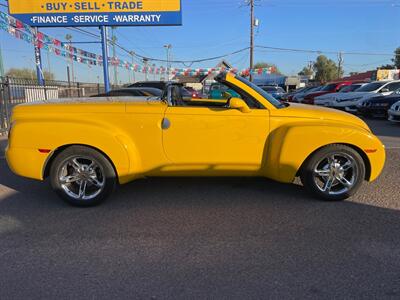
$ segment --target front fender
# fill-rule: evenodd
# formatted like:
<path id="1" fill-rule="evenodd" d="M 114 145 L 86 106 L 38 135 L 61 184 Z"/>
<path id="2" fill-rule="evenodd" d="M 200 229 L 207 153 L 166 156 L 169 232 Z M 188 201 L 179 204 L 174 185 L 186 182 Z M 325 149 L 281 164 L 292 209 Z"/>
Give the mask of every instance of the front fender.
<path id="1" fill-rule="evenodd" d="M 385 150 L 383 145 L 379 139 L 371 133 L 360 127 L 346 125 L 323 123 L 325 124 L 311 123 L 307 123 L 301 124 L 297 123 L 284 125 L 272 131 L 269 138 L 267 160 L 265 168 L 266 176 L 275 180 L 286 183 L 293 182 L 301 167 L 307 158 L 316 151 L 325 146 L 333 144 L 346 144 L 358 150 L 367 161 L 366 162 L 370 167 L 370 175 L 367 179 L 371 181 L 375 180 L 383 170 L 385 159 Z"/>

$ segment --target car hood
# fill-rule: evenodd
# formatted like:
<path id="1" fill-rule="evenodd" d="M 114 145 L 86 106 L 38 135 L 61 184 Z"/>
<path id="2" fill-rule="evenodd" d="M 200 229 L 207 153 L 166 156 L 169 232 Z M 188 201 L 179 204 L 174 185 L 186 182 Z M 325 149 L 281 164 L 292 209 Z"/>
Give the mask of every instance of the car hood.
<path id="1" fill-rule="evenodd" d="M 306 94 L 306 98 L 310 97 L 314 97 L 312 98 L 328 94 L 332 93 L 328 91 L 317 91 L 315 92 L 314 92 Z"/>
<path id="2" fill-rule="evenodd" d="M 359 98 L 361 99 L 363 97 L 369 95 L 374 95 L 377 93 L 371 92 L 352 92 L 348 93 L 345 93 L 339 96 L 338 99 L 343 100 Z"/>
<path id="3" fill-rule="evenodd" d="M 388 103 L 393 104 L 399 101 L 400 99 L 400 97 L 398 96 L 396 97 L 376 97 L 367 101 L 368 102 L 372 104 L 379 103 Z"/>
<path id="4" fill-rule="evenodd" d="M 281 117 L 304 119 L 324 120 L 329 121 L 335 121 L 342 125 L 344 123 L 355 126 L 360 127 L 370 132 L 370 129 L 366 123 L 359 118 L 351 114 L 341 111 L 333 109 L 323 107 L 308 105 L 292 103 L 288 107 L 271 112 L 271 117 Z"/>
<path id="5" fill-rule="evenodd" d="M 347 93 L 338 92 L 337 93 L 333 93 L 321 95 L 315 98 L 315 100 L 324 100 L 333 99 L 337 97 L 341 97 L 341 96 L 346 94 Z"/>
<path id="6" fill-rule="evenodd" d="M 381 101 L 385 100 L 390 101 L 395 101 L 395 102 L 400 100 L 400 95 L 398 94 L 391 94 L 393 95 L 385 96 L 381 96 L 375 97 L 373 98 L 374 102 L 376 100 Z"/>

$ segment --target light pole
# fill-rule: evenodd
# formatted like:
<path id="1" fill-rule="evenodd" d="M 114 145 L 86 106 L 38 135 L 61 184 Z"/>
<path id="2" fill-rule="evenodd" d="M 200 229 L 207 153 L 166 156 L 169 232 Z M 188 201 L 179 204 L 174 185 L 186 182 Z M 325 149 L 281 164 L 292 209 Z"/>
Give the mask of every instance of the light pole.
<path id="1" fill-rule="evenodd" d="M 116 58 L 116 43 L 118 39 L 117 38 L 115 34 L 116 28 L 117 27 L 113 26 L 111 27 L 112 33 L 111 41 L 112 45 L 113 65 L 114 75 L 114 84 L 117 85 L 118 85 L 118 68 Z"/>
<path id="2" fill-rule="evenodd" d="M 251 19 L 250 38 L 250 81 L 252 81 L 253 77 L 251 72 L 252 72 L 254 64 L 254 27 L 255 23 L 254 12 L 254 0 L 250 0 L 250 4 L 249 2 L 251 13 Z"/>
<path id="3" fill-rule="evenodd" d="M 73 59 L 73 55 L 71 55 L 72 39 L 73 38 L 72 35 L 68 34 L 67 34 L 65 38 L 69 43 L 70 49 L 69 48 L 70 54 L 70 58 L 72 75 L 72 80 L 73 84 L 75 82 L 74 65 Z"/>
<path id="4" fill-rule="evenodd" d="M 135 75 L 135 71 L 134 64 L 135 66 L 134 59 L 135 53 L 134 51 L 130 51 L 129 53 L 131 56 L 132 67 L 133 83 L 137 82 L 136 81 Z"/>
<path id="5" fill-rule="evenodd" d="M 153 79 L 155 82 L 156 78 L 156 74 L 155 69 L 156 66 L 153 62 L 152 66 L 153 74 Z"/>
<path id="6" fill-rule="evenodd" d="M 170 79 L 170 50 L 172 49 L 172 45 L 170 44 L 166 44 L 168 45 L 164 45 L 165 50 L 166 48 L 167 62 L 167 81 L 171 80 Z"/>
<path id="7" fill-rule="evenodd" d="M 147 58 L 143 58 L 143 60 L 145 71 L 145 81 L 148 81 L 148 64 L 149 60 Z"/>

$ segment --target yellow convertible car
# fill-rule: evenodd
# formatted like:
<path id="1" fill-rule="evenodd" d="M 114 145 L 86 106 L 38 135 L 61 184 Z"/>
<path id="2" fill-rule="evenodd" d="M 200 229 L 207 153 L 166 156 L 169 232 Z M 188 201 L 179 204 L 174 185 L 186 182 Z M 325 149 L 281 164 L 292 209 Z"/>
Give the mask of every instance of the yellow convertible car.
<path id="1" fill-rule="evenodd" d="M 100 98 L 57 100 L 17 106 L 14 110 L 6 155 L 9 166 L 17 175 L 40 180 L 49 179 L 54 190 L 71 205 L 88 206 L 99 204 L 113 191 L 117 184 L 124 184 L 141 177 L 160 176 L 256 176 L 269 178 L 284 183 L 292 183 L 296 177 L 300 177 L 303 184 L 311 193 L 323 199 L 334 201 L 343 200 L 354 194 L 365 181 L 373 181 L 379 176 L 385 164 L 385 149 L 380 141 L 363 121 L 353 115 L 329 109 L 297 104 L 283 104 L 244 78 L 224 72 L 216 77 L 217 81 L 234 91 L 239 97 L 224 100 L 202 99 L 186 99 L 181 96 L 181 86 L 169 84 L 162 98 Z"/>

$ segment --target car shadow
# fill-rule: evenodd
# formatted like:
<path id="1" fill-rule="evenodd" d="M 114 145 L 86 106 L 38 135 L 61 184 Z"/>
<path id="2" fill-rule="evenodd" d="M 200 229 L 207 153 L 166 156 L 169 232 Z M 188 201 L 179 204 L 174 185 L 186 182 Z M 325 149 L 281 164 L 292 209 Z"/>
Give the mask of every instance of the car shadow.
<path id="1" fill-rule="evenodd" d="M 362 118 L 370 127 L 374 134 L 381 137 L 386 137 L 399 138 L 400 141 L 400 131 L 399 129 L 400 127 L 398 123 L 391 122 L 385 119 L 373 118 L 364 118 L 366 117 Z"/>

